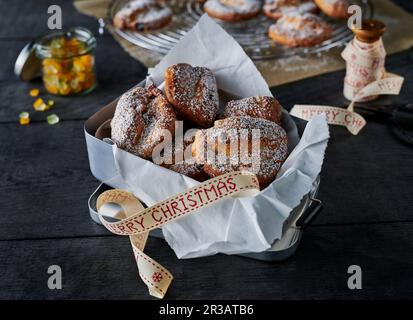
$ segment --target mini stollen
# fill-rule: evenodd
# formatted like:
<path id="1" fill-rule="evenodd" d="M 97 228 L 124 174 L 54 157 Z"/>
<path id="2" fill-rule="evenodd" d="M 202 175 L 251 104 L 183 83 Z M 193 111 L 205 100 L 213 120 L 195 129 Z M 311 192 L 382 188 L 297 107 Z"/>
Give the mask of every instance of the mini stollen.
<path id="1" fill-rule="evenodd" d="M 354 102 L 369 101 L 374 99 L 379 95 L 398 95 L 403 84 L 404 78 L 395 74 L 386 72 L 384 65 L 386 53 L 384 47 L 381 37 L 373 41 L 367 42 L 362 41 L 356 36 L 346 47 L 342 54 L 343 59 L 346 61 L 347 69 L 346 75 L 344 81 L 344 96 L 352 103 L 345 109 L 332 106 L 310 105 L 295 105 L 289 114 L 305 120 L 310 120 L 315 114 L 325 113 L 329 124 L 345 126 L 353 135 L 357 135 L 366 124 L 365 119 L 360 115 L 354 111 Z M 378 25 L 381 25 L 384 33 L 384 25 L 376 20 L 363 21 L 363 29 L 358 30 L 353 30 L 355 33 L 362 32 L 365 37 L 369 35 L 369 28 L 377 29 Z M 369 37 L 363 39 L 369 41 Z"/>

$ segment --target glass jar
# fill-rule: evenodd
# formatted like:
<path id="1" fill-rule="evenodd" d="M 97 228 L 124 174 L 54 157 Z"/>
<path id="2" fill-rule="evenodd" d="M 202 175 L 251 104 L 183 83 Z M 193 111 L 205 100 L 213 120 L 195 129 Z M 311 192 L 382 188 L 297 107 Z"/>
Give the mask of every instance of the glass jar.
<path id="1" fill-rule="evenodd" d="M 42 75 L 44 86 L 49 93 L 63 96 L 89 93 L 95 88 L 97 84 L 95 68 L 94 49 L 96 48 L 96 40 L 92 33 L 85 28 L 77 27 L 64 31 L 54 32 L 44 36 L 37 40 L 35 47 L 37 57 L 42 61 Z"/>

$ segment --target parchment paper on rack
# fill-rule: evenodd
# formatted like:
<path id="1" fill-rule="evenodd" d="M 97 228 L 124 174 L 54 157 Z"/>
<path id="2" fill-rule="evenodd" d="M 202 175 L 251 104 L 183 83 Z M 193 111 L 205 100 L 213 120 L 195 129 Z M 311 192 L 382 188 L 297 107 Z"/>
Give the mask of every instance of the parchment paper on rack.
<path id="1" fill-rule="evenodd" d="M 251 252 L 261 252 L 269 248 L 275 239 L 281 238 L 283 224 L 293 208 L 297 206 L 304 195 L 308 193 L 320 172 L 329 135 L 328 128 L 324 115 L 318 115 L 308 123 L 301 140 L 286 160 L 276 180 L 255 197 L 233 198 L 225 199 L 208 208 L 203 209 L 163 226 L 162 230 L 166 240 L 179 258 L 199 257 L 218 253 L 233 254 Z M 150 79 L 158 86 L 162 86 L 164 72 L 169 65 L 181 62 L 189 63 L 196 66 L 205 66 L 211 69 L 216 76 L 219 88 L 239 97 L 245 97 L 255 95 L 272 95 L 267 84 L 252 62 L 235 40 L 210 18 L 204 15 L 197 24 L 169 53 L 150 73 Z M 149 206 L 198 184 L 195 180 L 151 163 L 113 146 L 116 165 L 120 175 L 133 193 Z M 288 132 L 290 138 L 297 132 Z"/>

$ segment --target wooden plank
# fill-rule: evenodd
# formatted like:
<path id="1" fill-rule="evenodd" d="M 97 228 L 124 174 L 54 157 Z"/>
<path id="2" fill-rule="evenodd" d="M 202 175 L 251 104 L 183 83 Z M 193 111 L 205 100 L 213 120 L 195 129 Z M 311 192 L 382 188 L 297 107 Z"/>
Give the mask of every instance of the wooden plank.
<path id="1" fill-rule="evenodd" d="M 286 84 L 272 88 L 272 92 L 285 108 L 289 110 L 295 104 L 315 104 L 341 106 L 347 106 L 349 101 L 345 99 L 342 93 L 345 70 L 334 72 Z M 387 71 L 398 74 L 406 78 L 399 96 L 384 96 L 370 103 L 378 104 L 380 103 L 389 104 L 397 102 L 411 102 L 413 99 L 413 93 L 410 89 L 413 85 L 413 47 L 412 49 L 391 55 L 386 58 L 386 67 Z"/>
<path id="2" fill-rule="evenodd" d="M 413 5 L 412 1 L 406 0 L 392 0 L 392 2 L 396 3 L 398 5 L 404 9 L 404 10 L 408 11 L 413 12 Z"/>
<path id="3" fill-rule="evenodd" d="M 0 191 L 2 195 L 0 202 L 1 213 L 0 220 L 0 239 L 56 237 L 61 236 L 75 236 L 101 234 L 107 234 L 104 228 L 96 225 L 90 220 L 87 206 L 87 198 L 99 184 L 89 172 L 87 155 L 83 135 L 83 123 L 79 121 L 64 121 L 52 127 L 44 122 L 22 127 L 17 124 L 6 124 L 0 125 Z"/>
<path id="4" fill-rule="evenodd" d="M 15 62 L 17 58 L 19 53 L 24 47 L 28 42 L 27 40 L 3 40 L 2 41 L 0 37 L 0 58 L 2 62 L 0 65 L 0 82 L 2 86 L 7 82 L 17 80 L 17 78 L 14 74 L 14 70 Z"/>
<path id="5" fill-rule="evenodd" d="M 409 254 L 413 249 L 413 244 L 410 236 L 413 231 L 413 223 L 403 224 L 383 224 L 341 227 L 335 226 L 310 228 L 303 239 L 302 245 L 294 256 L 282 262 L 274 263 L 266 263 L 241 257 L 220 255 L 190 260 L 178 260 L 164 241 L 157 239 L 149 239 L 147 253 L 173 272 L 175 279 L 166 298 L 171 299 L 390 299 L 412 298 L 413 292 L 413 279 L 411 275 L 413 260 Z M 2 272 L 0 279 L 0 298 L 6 299 L 150 299 L 146 288 L 138 277 L 136 267 L 127 238 L 115 237 L 92 237 L 94 238 L 24 241 L 0 241 L 0 268 Z M 55 263 L 62 268 L 63 290 L 49 290 L 47 286 L 47 268 Z M 348 275 L 347 270 L 350 265 L 359 265 L 362 269 L 362 290 L 349 290 L 347 286 Z"/>
<path id="6" fill-rule="evenodd" d="M 55 113 L 63 120 L 85 120 L 107 104 L 115 99 L 134 85 L 140 81 L 133 81 L 126 83 L 120 83 L 116 84 L 100 82 L 98 87 L 90 94 L 74 98 L 60 97 L 51 95 L 44 92 L 40 97 L 46 101 L 50 99 L 54 100 L 54 105 L 52 109 L 46 112 L 37 112 L 33 109 L 32 105 L 36 99 L 28 95 L 31 88 L 42 88 L 40 82 L 36 85 L 25 83 L 18 80 L 2 84 L 2 90 L 0 96 L 0 123 L 18 123 L 18 116 L 20 112 L 26 111 L 30 112 L 31 119 L 35 121 L 43 121 L 48 114 Z"/>
<path id="7" fill-rule="evenodd" d="M 20 127 L 15 121 L 19 112 L 29 109 L 33 98 L 26 96 L 31 85 L 15 80 L 12 71 L 14 56 L 26 41 L 46 30 L 45 18 L 48 1 L 29 2 L 20 0 L 11 3 L 0 1 L 0 12 L 5 13 L 0 20 L 0 58 L 4 63 L 0 67 L 0 144 L 0 209 L 0 268 L 3 273 L 0 279 L 0 298 L 54 299 L 59 298 L 148 298 L 146 288 L 139 282 L 127 239 L 112 236 L 89 220 L 86 200 L 97 184 L 89 171 L 82 129 L 84 121 L 72 121 L 68 119 L 84 119 L 144 77 L 145 68 L 133 60 L 108 36 L 98 39 L 97 59 L 100 87 L 91 95 L 74 99 L 56 98 L 56 111 L 65 121 L 53 127 L 37 121 L 28 127 Z M 413 294 L 411 271 L 413 265 L 411 236 L 413 227 L 411 220 L 412 196 L 411 149 L 394 138 L 385 124 L 368 118 L 368 125 L 360 136 L 352 137 L 342 128 L 332 128 L 332 137 L 323 171 L 320 198 L 324 201 L 325 210 L 306 234 L 301 247 L 294 258 L 275 264 L 222 255 L 179 262 L 163 240 L 150 239 L 147 252 L 173 272 L 176 279 L 168 295 L 169 299 L 188 298 L 276 298 L 280 299 L 307 298 L 320 299 L 411 298 Z M 344 72 L 338 72 L 275 88 L 276 95 L 287 109 L 295 103 L 346 104 L 340 92 Z M 413 83 L 413 55 L 411 50 L 388 58 L 387 69 L 407 77 L 400 97 L 387 97 L 380 102 L 412 102 L 413 94 L 409 89 Z M 96 31 L 96 20 L 77 13 L 70 1 L 54 1 L 64 8 L 64 25 L 83 25 Z M 58 263 L 63 269 L 63 291 L 47 290 L 47 266 Z M 347 266 L 358 263 L 363 269 L 363 291 L 347 290 Z M 33 118 L 38 121 L 44 120 L 44 114 L 38 113 Z M 410 2 L 397 0 L 405 6 L 412 6 Z"/>
<path id="8" fill-rule="evenodd" d="M 28 83 L 18 80 L 13 71 L 15 61 L 17 54 L 26 43 L 24 40 L 17 40 L 5 42 L 0 40 L 0 59 L 7 62 L 0 66 L 0 83 L 2 87 L 0 94 L 0 122 L 4 122 L 17 121 L 19 112 L 32 110 L 32 104 L 36 99 L 29 96 L 28 91 L 32 88 L 37 88 L 42 89 L 42 98 L 55 100 L 55 111 L 63 119 L 85 119 L 102 107 L 142 80 L 146 74 L 146 68 L 141 63 L 131 58 L 111 37 L 99 37 L 96 52 L 96 66 L 98 78 L 98 86 L 96 90 L 88 95 L 69 98 L 54 96 L 46 93 L 43 87 L 40 79 Z M 32 112 L 34 119 L 43 119 L 45 114 Z M 119 63 L 113 63 L 116 59 Z"/>
<path id="9" fill-rule="evenodd" d="M 397 140 L 386 124 L 369 121 L 368 125 L 361 134 L 356 137 L 350 137 L 344 128 L 332 128 L 332 137 L 328 146 L 321 176 L 321 185 L 319 198 L 324 202 L 325 210 L 314 223 L 366 223 L 374 221 L 395 221 L 412 220 L 411 211 L 413 204 L 413 198 L 411 194 L 413 177 L 411 155 L 411 147 Z"/>
<path id="10" fill-rule="evenodd" d="M 25 41 L 17 40 L 8 42 L 0 41 L 0 52 L 8 63 L 7 72 L 2 79 L 2 92 L 0 98 L 0 121 L 11 122 L 0 126 L 1 173 L 0 178 L 0 187 L 3 194 L 12 195 L 1 200 L 1 208 L 14 215 L 1 215 L 0 235 L 2 239 L 81 236 L 107 234 L 103 229 L 91 223 L 87 215 L 86 200 L 97 184 L 89 172 L 87 158 L 83 140 L 82 121 L 64 121 L 56 127 L 49 127 L 43 122 L 34 123 L 28 127 L 20 127 L 16 122 L 18 113 L 29 109 L 33 99 L 27 95 L 30 85 L 14 80 L 10 66 L 15 51 L 23 45 Z M 342 128 L 332 128 L 332 137 L 323 171 L 320 197 L 325 203 L 325 212 L 316 220 L 316 224 L 339 224 L 368 223 L 376 221 L 398 221 L 411 220 L 410 209 L 412 205 L 411 191 L 411 178 L 410 149 L 393 138 L 385 124 L 369 119 L 369 124 L 360 136 L 352 137 Z M 93 94 L 75 99 L 56 98 L 55 112 L 63 119 L 84 119 L 141 79 L 146 69 L 126 55 L 110 37 L 99 38 L 101 46 L 97 55 L 100 86 Z M 291 107 L 293 103 L 346 103 L 337 89 L 342 84 L 343 72 L 337 72 L 275 88 L 276 95 L 286 107 Z M 379 101 L 411 101 L 412 93 L 408 89 L 412 84 L 412 52 L 405 52 L 388 58 L 388 69 L 406 76 L 406 84 L 401 96 L 385 98 Z M 44 121 L 45 114 L 37 113 L 32 117 L 36 121 Z M 118 64 L 111 63 L 116 56 Z M 373 190 L 372 186 L 383 186 Z"/>
<path id="11" fill-rule="evenodd" d="M 43 122 L 37 122 L 23 128 L 16 123 L 0 125 L 0 190 L 9 197 L 2 197 L 0 204 L 2 209 L 13 214 L 0 216 L 0 239 L 79 236 L 105 233 L 105 231 L 93 225 L 90 221 L 87 213 L 86 200 L 98 183 L 90 174 L 83 134 L 83 121 L 63 121 L 56 126 L 50 126 Z M 316 224 L 333 224 L 366 223 L 377 221 L 400 221 L 411 220 L 411 209 L 413 202 L 411 195 L 412 178 L 411 163 L 411 149 L 391 136 L 386 125 L 370 121 L 364 132 L 356 137 L 352 137 L 342 128 L 332 128 L 332 141 L 328 147 L 326 159 L 322 173 L 322 180 L 319 198 L 324 202 L 325 209 L 315 221 Z M 376 138 L 379 137 L 380 143 L 372 143 Z"/>
<path id="12" fill-rule="evenodd" d="M 144 78 L 147 69 L 135 60 L 128 56 L 110 36 L 98 37 L 98 47 L 96 52 L 98 76 L 100 85 L 96 91 L 89 95 L 70 100 L 63 97 L 53 97 L 57 102 L 56 107 L 63 119 L 85 119 L 102 106 Z M 24 45 L 26 40 L 16 40 L 14 41 L 0 41 L 0 59 L 5 62 L 0 69 L 0 79 L 3 89 L 0 95 L 0 122 L 6 122 L 15 121 L 19 112 L 30 109 L 33 99 L 26 94 L 31 87 L 42 87 L 40 82 L 28 84 L 17 81 L 12 68 L 17 53 Z M 347 103 L 342 95 L 341 90 L 344 71 L 324 75 L 275 88 L 273 91 L 275 95 L 288 110 L 294 103 L 310 103 L 344 105 Z M 406 89 L 413 85 L 413 74 L 412 51 L 408 51 L 388 57 L 387 66 L 390 71 L 406 76 L 406 82 L 401 96 L 384 98 L 379 101 L 385 103 L 405 101 L 411 101 L 413 93 Z M 117 61 L 116 65 L 111 61 Z M 40 117 L 37 113 L 34 117 Z"/>
<path id="13" fill-rule="evenodd" d="M 50 1 L 44 0 L 29 1 L 19 0 L 14 0 L 12 5 L 6 1 L 0 2 L 0 12 L 4 13 L 0 22 L 0 38 L 22 37 L 31 38 L 47 31 L 47 8 L 51 5 Z M 58 5 L 62 8 L 63 16 L 63 27 L 81 25 L 96 31 L 98 25 L 95 19 L 79 13 L 74 7 L 72 1 L 56 0 L 52 3 Z M 413 6 L 411 1 L 403 0 L 391 0 L 401 6 L 406 10 L 413 12 Z"/>
<path id="14" fill-rule="evenodd" d="M 412 188 L 411 147 L 396 138 L 388 122 L 378 119 L 374 116 L 365 115 L 368 124 L 358 136 L 353 136 L 343 127 L 330 126 L 331 137 L 327 150 L 321 176 L 321 185 L 319 198 L 324 202 L 325 210 L 315 222 L 317 224 L 342 223 L 367 223 L 371 221 L 396 221 L 411 220 L 410 209 L 413 203 L 413 199 L 410 194 Z M 340 71 L 273 88 L 273 93 L 288 110 L 295 104 L 307 104 L 345 105 L 348 103 L 337 88 L 342 88 L 342 83 L 344 76 L 344 71 Z M 388 57 L 386 65 L 388 70 L 399 74 L 405 77 L 405 83 L 399 96 L 387 96 L 374 101 L 374 104 L 412 103 L 413 99 L 413 93 L 410 89 L 413 85 L 413 49 Z M 302 131 L 305 125 L 305 121 L 297 121 Z"/>

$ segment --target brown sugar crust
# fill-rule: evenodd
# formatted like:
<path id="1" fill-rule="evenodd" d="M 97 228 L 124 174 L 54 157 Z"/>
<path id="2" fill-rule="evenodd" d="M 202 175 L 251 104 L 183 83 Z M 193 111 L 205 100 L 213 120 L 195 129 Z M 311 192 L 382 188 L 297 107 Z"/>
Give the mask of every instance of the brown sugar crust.
<path id="1" fill-rule="evenodd" d="M 217 85 L 214 75 L 210 69 L 203 67 L 193 67 L 188 64 L 181 63 L 169 66 L 165 73 L 165 93 L 168 100 L 182 118 L 190 121 L 203 128 L 211 126 L 217 114 L 219 106 Z"/>

